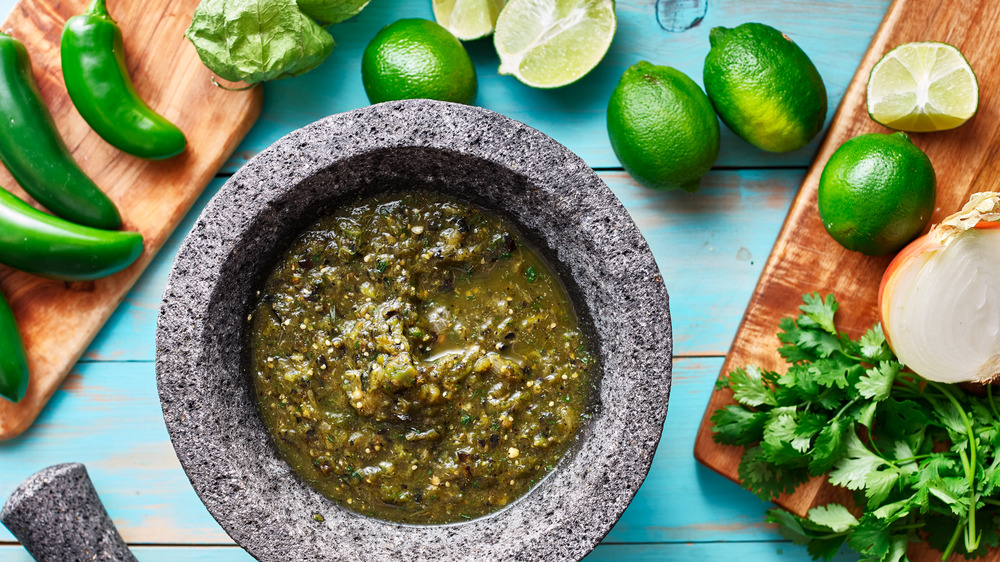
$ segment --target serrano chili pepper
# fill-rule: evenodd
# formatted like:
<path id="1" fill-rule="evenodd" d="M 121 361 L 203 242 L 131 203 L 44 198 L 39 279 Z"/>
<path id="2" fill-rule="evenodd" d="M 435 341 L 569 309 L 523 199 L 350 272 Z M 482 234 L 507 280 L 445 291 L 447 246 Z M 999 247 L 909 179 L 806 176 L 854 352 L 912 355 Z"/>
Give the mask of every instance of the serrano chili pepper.
<path id="1" fill-rule="evenodd" d="M 77 165 L 59 134 L 48 109 L 41 98 L 33 76 L 29 56 L 23 44 L 8 35 L 0 33 L 0 159 L 23 189 L 52 212 L 68 220 L 97 228 L 118 229 L 121 224 L 121 218 L 114 204 Z"/>
<path id="2" fill-rule="evenodd" d="M 0 262 L 17 269 L 40 276 L 65 281 L 84 281 L 96 279 L 110 275 L 127 267 L 139 257 L 143 248 L 143 238 L 139 232 L 102 230 L 75 224 L 44 213 L 28 205 L 6 190 L 0 188 Z"/>
<path id="3" fill-rule="evenodd" d="M 25 396 L 28 382 L 28 369 L 24 345 L 18 330 L 13 313 L 4 297 L 0 293 L 0 396 L 15 403 Z"/>
<path id="4" fill-rule="evenodd" d="M 125 65 L 122 34 L 120 28 L 109 15 L 104 0 L 93 0 L 85 12 L 66 21 L 61 40 L 62 71 L 69 95 L 80 114 L 101 137 L 117 148 L 133 155 L 150 159 L 161 159 L 173 156 L 183 151 L 187 142 L 182 131 L 147 105 L 136 92 Z"/>

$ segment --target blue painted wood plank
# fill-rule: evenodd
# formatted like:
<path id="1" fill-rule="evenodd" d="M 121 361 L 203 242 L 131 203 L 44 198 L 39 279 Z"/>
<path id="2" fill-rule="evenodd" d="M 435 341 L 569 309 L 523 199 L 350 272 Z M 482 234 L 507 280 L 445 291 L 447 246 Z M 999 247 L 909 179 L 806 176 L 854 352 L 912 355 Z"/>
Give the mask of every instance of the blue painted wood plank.
<path id="1" fill-rule="evenodd" d="M 703 187 L 695 194 L 680 192 L 658 192 L 640 187 L 623 172 L 601 174 L 624 204 L 647 240 L 663 276 L 669 295 L 674 338 L 674 354 L 682 356 L 724 355 L 728 351 L 745 309 L 792 201 L 804 176 L 804 170 L 743 170 L 738 172 L 712 172 L 703 179 Z"/>
<path id="2" fill-rule="evenodd" d="M 197 498 L 176 459 L 164 427 L 155 386 L 152 362 L 102 362 L 81 364 L 55 395 L 31 429 L 0 447 L 0 498 L 6 498 L 17 484 L 32 473 L 51 464 L 74 461 L 85 464 L 103 501 L 124 538 L 131 543 L 160 544 L 227 544 L 231 542 Z M 633 502 L 606 540 L 613 543 L 696 542 L 781 539 L 774 531 L 763 524 L 763 513 L 767 506 L 736 485 L 698 464 L 691 453 L 697 428 L 723 359 L 677 359 L 667 421 L 651 472 Z M 14 541 L 8 531 L 0 526 L 0 542 Z"/>
<path id="3" fill-rule="evenodd" d="M 745 170 L 710 172 L 699 193 L 661 192 L 641 188 L 623 172 L 602 172 L 601 176 L 627 208 L 649 243 L 663 275 L 669 293 L 675 338 L 675 353 L 679 355 L 720 355 L 727 351 L 759 275 L 804 173 L 799 170 Z M 158 307 L 171 264 L 183 237 L 190 229 L 197 215 L 224 181 L 215 179 L 85 353 L 84 361 L 153 360 L 155 351 L 154 334 Z"/>
<path id="4" fill-rule="evenodd" d="M 156 390 L 153 364 L 148 362 L 80 364 L 54 395 L 32 427 L 21 435 L 0 445 L 0 497 L 5 499 L 16 485 L 38 470 L 51 465 L 66 462 L 84 462 L 98 492 L 125 540 L 132 542 L 190 542 L 231 543 L 197 498 L 175 456 L 163 422 Z M 0 542 L 14 539 L 5 527 L 0 526 Z"/>
<path id="5" fill-rule="evenodd" d="M 767 542 L 678 543 L 625 545 L 615 544 L 601 544 L 584 560 L 588 562 L 619 562 L 625 560 L 635 562 L 689 562 L 693 560 L 717 561 L 724 560 L 751 560 L 765 562 L 784 562 L 809 560 L 804 548 L 785 542 Z M 132 551 L 140 562 L 175 562 L 180 559 L 190 562 L 252 562 L 253 558 L 240 548 L 233 546 L 143 546 L 132 546 Z M 32 558 L 20 546 L 0 545 L 0 559 L 9 562 L 32 562 Z M 848 562 L 857 558 L 842 550 L 833 562 Z"/>
<path id="6" fill-rule="evenodd" d="M 716 25 L 731 27 L 750 21 L 766 22 L 788 34 L 811 57 L 826 82 L 829 100 L 828 123 L 891 0 L 856 0 L 847 9 L 844 2 L 832 0 L 810 2 L 721 0 L 709 0 L 704 21 L 683 33 L 667 32 L 658 25 L 654 0 L 620 0 L 615 4 L 619 30 L 607 55 L 595 70 L 573 85 L 553 90 L 537 90 L 523 85 L 513 77 L 497 75 L 498 59 L 491 38 L 465 43 L 478 73 L 479 93 L 476 104 L 529 124 L 569 147 L 595 168 L 621 167 L 610 148 L 605 125 L 606 102 L 625 69 L 640 60 L 676 67 L 701 84 L 703 60 L 709 49 L 708 32 Z M 260 120 L 224 168 L 229 173 L 285 133 L 325 116 L 369 105 L 361 83 L 360 66 L 362 49 L 381 27 L 403 17 L 432 18 L 429 1 L 373 2 L 357 17 L 329 28 L 338 44 L 330 58 L 317 69 L 302 76 L 264 84 L 264 107 Z M 722 150 L 716 165 L 722 167 L 807 166 L 815 152 L 818 140 L 805 148 L 786 154 L 767 154 L 747 144 L 723 128 Z"/>

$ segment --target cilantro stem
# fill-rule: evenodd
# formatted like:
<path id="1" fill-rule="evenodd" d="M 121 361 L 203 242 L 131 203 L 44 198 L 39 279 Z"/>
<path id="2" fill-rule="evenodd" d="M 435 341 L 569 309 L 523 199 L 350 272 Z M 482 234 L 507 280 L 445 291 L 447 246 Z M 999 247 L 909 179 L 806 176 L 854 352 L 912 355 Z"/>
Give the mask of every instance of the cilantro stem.
<path id="1" fill-rule="evenodd" d="M 875 454 L 892 467 L 898 469 L 899 467 L 881 451 L 877 445 L 875 437 L 872 432 L 871 428 L 866 427 L 867 435 L 868 433 L 869 444 Z"/>
<path id="2" fill-rule="evenodd" d="M 845 352 L 847 351 L 839 350 L 837 351 L 846 357 L 860 363 L 858 364 L 862 363 L 870 365 L 872 364 L 867 359 Z"/>
<path id="3" fill-rule="evenodd" d="M 859 401 L 859 398 L 854 398 L 843 406 L 834 416 L 831 420 L 832 421 L 840 418 L 845 412 L 848 409 Z"/>
<path id="4" fill-rule="evenodd" d="M 918 382 L 917 382 L 911 378 L 901 376 L 897 376 L 895 380 L 896 384 L 902 384 L 906 389 L 919 395 L 923 394 L 922 393 Z"/>
<path id="5" fill-rule="evenodd" d="M 944 455 L 956 454 L 954 453 L 931 453 L 913 456 L 908 458 L 898 459 L 894 462 L 903 464 L 931 457 L 940 457 Z"/>
<path id="6" fill-rule="evenodd" d="M 942 553 L 942 561 L 946 561 L 954 550 L 959 536 L 961 531 L 965 525 L 965 521 L 960 521 L 956 527 L 950 540 L 946 548 Z"/>
<path id="7" fill-rule="evenodd" d="M 975 479 L 977 447 L 975 436 L 970 422 L 965 410 L 947 387 L 932 381 L 928 382 L 941 392 L 956 408 L 965 426 L 969 443 L 968 458 L 960 453 L 960 458 L 969 481 L 969 493 L 968 524 L 965 539 L 966 551 L 971 552 L 978 548 L 981 537 L 976 535 L 976 508 L 977 500 L 975 486 Z"/>

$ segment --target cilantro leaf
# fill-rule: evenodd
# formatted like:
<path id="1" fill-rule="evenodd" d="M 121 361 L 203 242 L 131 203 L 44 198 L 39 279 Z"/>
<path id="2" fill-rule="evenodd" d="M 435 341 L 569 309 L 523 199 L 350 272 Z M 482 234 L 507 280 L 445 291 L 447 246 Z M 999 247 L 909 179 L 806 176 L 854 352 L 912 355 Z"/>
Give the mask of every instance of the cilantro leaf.
<path id="1" fill-rule="evenodd" d="M 876 470 L 868 473 L 865 477 L 864 486 L 869 508 L 874 508 L 881 504 L 886 500 L 900 476 L 900 470 L 894 467 L 889 466 L 882 470 Z"/>
<path id="2" fill-rule="evenodd" d="M 889 397 L 894 380 L 900 369 L 900 363 L 893 361 L 882 361 L 875 367 L 866 370 L 856 386 L 860 395 L 873 401 L 878 402 L 885 400 Z"/>
<path id="3" fill-rule="evenodd" d="M 860 365 L 839 359 L 831 358 L 823 358 L 817 360 L 808 367 L 818 383 L 824 386 L 831 387 L 835 386 L 842 389 L 847 387 L 853 379 L 859 378 L 863 370 Z"/>
<path id="4" fill-rule="evenodd" d="M 823 415 L 812 412 L 805 412 L 800 415 L 796 426 L 791 444 L 797 450 L 801 452 L 806 453 L 810 448 L 813 437 L 817 435 L 823 428 L 827 426 L 829 421 L 828 417 Z"/>
<path id="5" fill-rule="evenodd" d="M 878 404 L 874 402 L 868 402 L 870 403 L 865 403 L 852 412 L 852 417 L 863 426 L 870 429 L 872 425 Z"/>
<path id="6" fill-rule="evenodd" d="M 777 383 L 776 393 L 779 397 L 779 402 L 782 402 L 782 393 L 786 392 L 794 394 L 800 401 L 811 401 L 818 396 L 821 388 L 819 384 L 815 381 L 810 369 L 810 363 L 792 364 L 785 373 L 779 376 Z"/>
<path id="7" fill-rule="evenodd" d="M 945 504 L 955 515 L 962 516 L 966 514 L 968 506 L 967 505 L 968 480 L 964 478 L 954 477 L 941 477 L 928 482 L 927 487 L 931 495 Z"/>
<path id="8" fill-rule="evenodd" d="M 880 425 L 889 433 L 895 435 L 906 435 L 925 427 L 930 421 L 927 410 L 911 400 L 899 400 L 891 396 L 878 404 Z"/>
<path id="9" fill-rule="evenodd" d="M 810 412 L 800 413 L 789 407 L 774 409 L 770 418 L 765 424 L 762 443 L 762 447 L 768 459 L 775 464 L 801 466 L 805 464 L 808 459 L 805 455 L 810 449 L 813 437 L 827 424 L 826 416 Z"/>
<path id="10" fill-rule="evenodd" d="M 827 472 L 841 456 L 844 444 L 842 438 L 846 423 L 838 417 L 822 429 L 817 437 L 810 462 L 808 466 L 810 474 L 817 475 Z"/>
<path id="11" fill-rule="evenodd" d="M 808 479 L 808 473 L 802 469 L 778 467 L 767 461 L 760 446 L 747 449 L 738 468 L 741 484 L 763 500 L 768 501 L 775 499 L 783 493 L 792 493 L 796 487 Z"/>
<path id="12" fill-rule="evenodd" d="M 834 316 L 839 306 L 832 294 L 827 296 L 824 301 L 816 292 L 812 294 L 803 296 L 804 304 L 798 307 L 806 316 L 817 324 L 828 333 L 836 336 L 837 332 L 834 323 Z"/>
<path id="13" fill-rule="evenodd" d="M 835 503 L 831 503 L 824 506 L 818 506 L 813 508 L 808 511 L 808 519 L 815 523 L 829 528 L 835 532 L 843 532 L 858 525 L 858 520 L 849 512 L 845 506 Z"/>
<path id="14" fill-rule="evenodd" d="M 763 456 L 772 464 L 784 466 L 801 466 L 805 464 L 802 450 L 797 449 L 792 443 L 796 438 L 797 423 L 795 417 L 785 409 L 781 409 L 776 415 L 772 415 L 765 425 L 763 439 L 760 446 Z"/>
<path id="15" fill-rule="evenodd" d="M 764 379 L 766 373 L 758 368 L 750 366 L 745 369 L 738 369 L 729 375 L 729 387 L 733 390 L 735 399 L 742 404 L 754 407 L 764 405 L 777 406 L 778 404 L 773 391 Z"/>
<path id="16" fill-rule="evenodd" d="M 711 416 L 713 437 L 716 442 L 731 445 L 748 445 L 760 441 L 763 436 L 764 425 L 768 418 L 767 412 L 752 412 L 738 405 L 731 405 L 718 410 Z"/>
<path id="17" fill-rule="evenodd" d="M 784 318 L 779 323 L 780 330 L 778 334 L 778 338 L 783 344 L 778 350 L 779 355 L 789 364 L 812 361 L 818 358 L 814 351 L 814 348 L 803 347 L 798 344 L 804 331 L 790 318 Z"/>
<path id="18" fill-rule="evenodd" d="M 899 562 L 903 560 L 908 560 L 905 556 L 910 539 L 909 534 L 898 534 L 890 537 L 890 550 L 881 558 L 881 562 Z"/>
<path id="19" fill-rule="evenodd" d="M 778 524 L 778 530 L 781 535 L 799 545 L 805 545 L 810 555 L 815 559 L 831 560 L 846 540 L 846 533 L 830 533 L 829 529 L 781 509 L 772 509 L 767 512 L 766 522 Z"/>
<path id="20" fill-rule="evenodd" d="M 783 509 L 771 509 L 766 512 L 766 522 L 779 525 L 778 531 L 781 535 L 799 545 L 804 545 L 809 543 L 813 537 L 803 526 L 803 519 Z"/>
<path id="21" fill-rule="evenodd" d="M 982 495 L 987 496 L 995 495 L 994 494 L 1000 486 L 1000 468 L 995 461 L 993 464 L 985 469 L 980 484 L 982 488 Z"/>
<path id="22" fill-rule="evenodd" d="M 957 463 L 955 459 L 950 457 L 945 453 L 939 453 L 931 456 L 922 467 L 922 472 L 930 476 L 928 480 L 941 477 L 949 474 L 953 474 L 957 467 Z"/>
<path id="23" fill-rule="evenodd" d="M 933 404 L 933 409 L 940 423 L 936 424 L 944 427 L 948 430 L 953 441 L 957 443 L 967 441 L 966 429 L 960 413 L 951 402 L 938 402 Z"/>
<path id="24" fill-rule="evenodd" d="M 848 431 L 845 438 L 845 450 L 843 455 L 835 464 L 829 475 L 830 482 L 835 485 L 842 486 L 851 490 L 861 490 L 865 488 L 868 475 L 886 464 L 884 460 L 867 449 L 854 431 Z"/>
<path id="25" fill-rule="evenodd" d="M 886 504 L 875 510 L 871 513 L 877 518 L 891 522 L 908 515 L 913 503 L 913 498 L 902 500 Z"/>
<path id="26" fill-rule="evenodd" d="M 893 355 L 886 341 L 883 330 L 880 324 L 876 324 L 863 335 L 858 341 L 861 355 L 871 363 L 874 364 L 892 359 Z"/>
<path id="27" fill-rule="evenodd" d="M 801 331 L 797 343 L 800 348 L 809 349 L 814 351 L 817 357 L 822 358 L 831 357 L 834 353 L 842 350 L 840 340 L 835 336 L 824 332 L 814 331 Z"/>
<path id="28" fill-rule="evenodd" d="M 857 526 L 853 528 L 847 539 L 849 546 L 857 552 L 876 560 L 881 560 L 888 553 L 891 546 L 890 528 L 881 521 L 873 516 L 864 516 Z"/>

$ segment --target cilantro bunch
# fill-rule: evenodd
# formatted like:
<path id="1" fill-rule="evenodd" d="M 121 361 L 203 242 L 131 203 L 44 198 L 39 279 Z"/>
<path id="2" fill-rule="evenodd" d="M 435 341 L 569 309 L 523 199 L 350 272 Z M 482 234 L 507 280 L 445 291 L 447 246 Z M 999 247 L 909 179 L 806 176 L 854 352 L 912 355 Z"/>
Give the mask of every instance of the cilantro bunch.
<path id="1" fill-rule="evenodd" d="M 779 352 L 789 365 L 783 374 L 752 367 L 736 370 L 716 383 L 719 388 L 730 388 L 738 404 L 718 409 L 711 417 L 716 442 L 747 446 L 738 470 L 742 485 L 766 501 L 792 491 L 811 477 L 827 473 L 830 483 L 854 492 L 855 506 L 832 503 L 811 509 L 805 519 L 778 508 L 768 511 L 767 521 L 777 523 L 783 535 L 806 547 L 814 559 L 831 559 L 845 542 L 865 560 L 894 562 L 905 559 L 907 544 L 924 540 L 943 553 L 944 560 L 954 552 L 977 558 L 1000 544 L 1000 412 L 989 385 L 980 396 L 953 385 L 928 382 L 911 373 L 894 357 L 878 323 L 856 341 L 835 329 L 834 318 L 838 305 L 832 295 L 805 295 L 800 316 L 781 320 Z"/>

